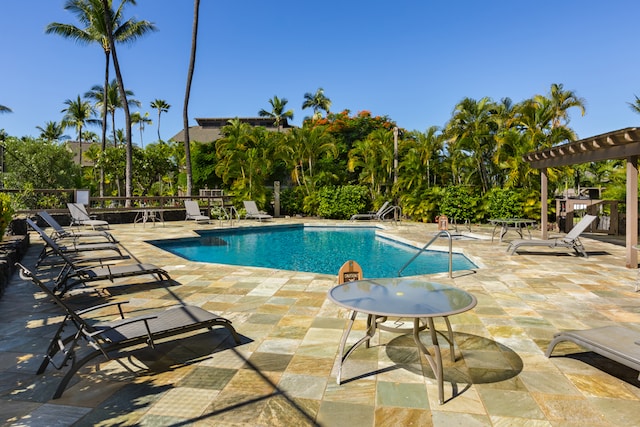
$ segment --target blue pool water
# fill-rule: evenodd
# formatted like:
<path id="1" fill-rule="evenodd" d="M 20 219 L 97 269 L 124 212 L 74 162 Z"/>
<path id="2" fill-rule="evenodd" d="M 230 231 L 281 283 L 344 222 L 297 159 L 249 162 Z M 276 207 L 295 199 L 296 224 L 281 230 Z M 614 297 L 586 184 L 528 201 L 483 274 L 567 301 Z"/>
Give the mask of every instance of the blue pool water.
<path id="1" fill-rule="evenodd" d="M 416 248 L 376 235 L 374 227 L 305 227 L 301 226 L 277 226 L 245 228 L 230 230 L 211 230 L 199 231 L 200 237 L 150 241 L 153 245 L 189 260 L 204 262 L 259 267 L 336 275 L 343 262 L 352 259 L 359 263 L 363 269 L 365 277 L 397 277 L 398 270 L 418 252 Z M 426 250 L 403 271 L 403 276 L 448 272 L 448 253 Z M 478 267 L 462 254 L 453 254 L 453 270 L 466 270 Z"/>

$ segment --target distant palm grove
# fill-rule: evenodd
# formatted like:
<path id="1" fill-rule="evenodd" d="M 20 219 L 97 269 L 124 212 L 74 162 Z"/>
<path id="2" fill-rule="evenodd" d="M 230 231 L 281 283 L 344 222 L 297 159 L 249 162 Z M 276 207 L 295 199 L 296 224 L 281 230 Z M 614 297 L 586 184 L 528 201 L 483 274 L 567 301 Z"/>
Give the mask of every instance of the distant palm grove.
<path id="1" fill-rule="evenodd" d="M 222 137 L 212 144 L 189 140 L 187 107 L 184 116 L 186 138 L 184 144 L 161 138 L 161 116 L 173 107 L 160 97 L 147 105 L 153 112 L 130 112 L 129 108 L 141 108 L 133 89 L 125 86 L 126 69 L 121 69 L 117 61 L 116 44 L 130 43 L 157 30 L 151 22 L 124 18 L 124 5 L 136 3 L 122 0 L 115 10 L 112 0 L 68 0 L 64 7 L 74 15 L 80 25 L 51 23 L 45 31 L 83 44 L 99 46 L 105 52 L 105 71 L 100 84 L 80 90 L 61 103 L 61 117 L 37 127 L 40 136 L 12 136 L 1 130 L 0 135 L 4 151 L 3 187 L 19 189 L 60 188 L 91 188 L 92 194 L 107 197 L 191 195 L 201 188 L 221 188 L 241 206 L 242 200 L 255 200 L 263 209 L 270 209 L 274 181 L 281 182 L 281 213 L 347 218 L 352 214 L 376 208 L 389 199 L 401 206 L 404 217 L 429 222 L 442 213 L 459 220 L 480 221 L 493 216 L 540 216 L 540 174 L 523 161 L 523 154 L 578 139 L 569 125 L 571 111 L 585 114 L 585 101 L 561 84 L 550 84 L 549 91 L 521 101 L 465 98 L 453 107 L 451 117 L 443 126 L 432 126 L 423 131 L 405 129 L 388 116 L 373 116 L 369 112 L 331 111 L 331 101 L 321 88 L 305 94 L 301 109 L 311 111 L 299 127 L 286 128 L 281 125 L 295 116 L 286 98 L 275 96 L 256 108 L 257 115 L 273 119 L 273 128 L 255 127 L 234 118 L 222 129 Z M 552 193 L 579 186 L 603 186 L 608 199 L 624 198 L 624 165 L 616 160 L 548 170 L 549 188 Z M 60 200 L 29 201 L 28 197 L 16 198 L 16 208 L 47 208 Z M 198 0 L 194 5 L 193 60 L 196 54 Z M 154 141 L 142 142 L 145 126 L 153 126 L 157 136 Z M 12 112 L 8 106 L 0 105 L 0 120 Z M 67 139 L 76 140 L 76 153 L 67 149 Z M 140 143 L 134 143 L 132 128 L 138 126 Z M 188 80 L 184 102 L 187 106 L 191 84 Z M 116 112 L 122 110 L 123 124 L 116 119 Z M 108 76 L 113 67 L 117 78 Z M 84 163 L 74 160 L 74 155 L 84 159 Z"/>

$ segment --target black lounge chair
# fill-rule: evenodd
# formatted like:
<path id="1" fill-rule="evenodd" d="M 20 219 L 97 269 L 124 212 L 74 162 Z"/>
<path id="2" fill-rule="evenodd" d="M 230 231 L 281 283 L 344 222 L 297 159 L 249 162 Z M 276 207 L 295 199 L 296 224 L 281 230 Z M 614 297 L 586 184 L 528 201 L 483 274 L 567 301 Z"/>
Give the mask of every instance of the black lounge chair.
<path id="1" fill-rule="evenodd" d="M 117 253 L 119 258 L 125 258 L 118 244 L 111 242 L 85 243 L 79 243 L 72 241 L 67 244 L 56 245 L 57 247 L 57 251 L 67 254 L 77 254 L 81 252 L 108 251 L 113 251 Z M 26 221 L 30 227 L 38 233 L 43 240 L 47 243 L 43 249 L 36 264 L 39 265 L 46 258 L 50 255 L 55 252 L 52 248 L 51 242 L 53 242 L 49 237 L 34 221 L 27 217 Z"/>
<path id="2" fill-rule="evenodd" d="M 54 241 L 69 239 L 73 239 L 77 241 L 87 239 L 93 240 L 102 239 L 115 243 L 117 243 L 117 241 L 112 234 L 104 230 L 97 230 L 79 231 L 67 228 L 65 228 L 56 221 L 54 217 L 45 211 L 41 211 L 37 214 L 54 230 L 50 236 Z"/>
<path id="3" fill-rule="evenodd" d="M 146 275 L 153 275 L 160 281 L 164 279 L 170 280 L 170 275 L 164 270 L 152 264 L 143 263 L 123 264 L 106 264 L 102 263 L 98 265 L 81 265 L 77 263 L 59 248 L 58 244 L 43 232 L 39 232 L 41 237 L 45 242 L 50 251 L 55 254 L 63 260 L 64 264 L 54 281 L 54 285 L 53 291 L 58 293 L 60 297 L 70 289 L 81 284 L 85 285 L 90 282 L 109 280 L 113 282 L 114 279 Z M 30 219 L 26 219 L 31 227 L 38 227 Z"/>
<path id="4" fill-rule="evenodd" d="M 545 353 L 546 357 L 550 357 L 556 345 L 561 342 L 566 341 L 570 341 L 598 354 L 622 364 L 635 370 L 640 371 L 640 332 L 624 327 L 615 325 L 585 330 L 575 330 L 567 331 L 556 334 Z M 640 381 L 640 373 L 638 378 Z"/>
<path id="5" fill-rule="evenodd" d="M 118 359 L 143 345 L 147 345 L 152 348 L 160 341 L 189 332 L 204 329 L 213 330 L 213 327 L 220 326 L 226 328 L 230 333 L 236 344 L 240 344 L 240 338 L 229 320 L 196 306 L 182 305 L 176 306 L 149 314 L 125 318 L 122 307 L 125 302 L 114 302 L 78 311 L 72 309 L 37 278 L 33 274 L 29 269 L 18 263 L 21 278 L 31 281 L 50 297 L 65 311 L 65 317 L 48 347 L 45 357 L 36 374 L 42 374 L 50 363 L 57 369 L 61 369 L 70 364 L 70 366 L 53 395 L 53 399 L 59 398 L 76 372 L 87 363 L 101 355 L 108 360 L 116 360 L 122 364 Z M 87 313 L 108 306 L 117 306 L 121 319 L 106 322 L 90 323 L 82 316 Z M 81 352 L 77 353 L 82 341 L 86 342 Z M 62 354 L 56 359 L 58 353 Z"/>

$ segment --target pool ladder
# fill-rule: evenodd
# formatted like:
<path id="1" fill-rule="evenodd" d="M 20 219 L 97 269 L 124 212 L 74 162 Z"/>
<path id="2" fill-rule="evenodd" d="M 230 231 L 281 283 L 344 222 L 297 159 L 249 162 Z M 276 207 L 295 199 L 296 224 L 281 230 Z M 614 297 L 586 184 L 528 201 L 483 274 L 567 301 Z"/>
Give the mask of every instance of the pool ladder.
<path id="1" fill-rule="evenodd" d="M 398 277 L 400 277 L 405 268 L 419 256 L 423 252 L 437 239 L 442 236 L 447 236 L 449 243 L 449 278 L 453 278 L 452 273 L 452 237 L 448 230 L 441 230 L 412 257 L 398 272 Z"/>

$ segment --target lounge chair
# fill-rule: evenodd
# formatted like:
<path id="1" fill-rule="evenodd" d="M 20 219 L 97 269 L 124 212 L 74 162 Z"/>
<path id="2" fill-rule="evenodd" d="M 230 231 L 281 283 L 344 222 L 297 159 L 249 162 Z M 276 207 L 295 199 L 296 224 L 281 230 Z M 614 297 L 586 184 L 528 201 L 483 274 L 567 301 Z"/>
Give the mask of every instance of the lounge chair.
<path id="1" fill-rule="evenodd" d="M 386 201 L 380 208 L 378 211 L 352 215 L 350 220 L 377 220 L 382 221 L 386 219 L 395 219 L 400 217 L 400 208 L 394 205 L 390 205 L 390 201 Z M 391 213 L 394 213 L 393 217 L 390 216 Z"/>
<path id="2" fill-rule="evenodd" d="M 245 219 L 256 219 L 259 221 L 272 219 L 273 217 L 265 212 L 258 209 L 255 201 L 243 201 L 246 212 Z"/>
<path id="3" fill-rule="evenodd" d="M 112 251 L 117 253 L 119 258 L 124 258 L 124 256 L 119 245 L 115 243 L 111 242 L 85 243 L 78 243 L 74 241 L 71 241 L 67 244 L 56 245 L 56 251 L 53 250 L 51 244 L 53 242 L 49 237 L 34 221 L 27 217 L 26 221 L 31 228 L 39 234 L 41 238 L 47 242 L 40 255 L 36 265 L 38 265 L 46 258 L 53 253 L 59 252 L 67 255 L 76 254 L 83 252 L 106 251 Z M 104 259 L 107 257 L 101 257 Z"/>
<path id="4" fill-rule="evenodd" d="M 541 240 L 529 239 L 520 239 L 514 240 L 508 245 L 507 252 L 512 255 L 522 246 L 544 246 L 552 248 L 571 248 L 579 255 L 588 256 L 579 238 L 579 237 L 596 218 L 596 216 L 590 215 L 585 215 L 578 224 L 575 225 L 566 236 L 550 239 Z"/>
<path id="5" fill-rule="evenodd" d="M 52 234 L 48 237 L 55 241 L 66 239 L 73 239 L 78 240 L 87 238 L 92 240 L 96 238 L 102 239 L 103 238 L 114 243 L 118 242 L 111 233 L 103 230 L 81 231 L 67 229 L 62 226 L 46 211 L 40 211 L 38 214 L 53 230 Z"/>
<path id="6" fill-rule="evenodd" d="M 561 342 L 566 341 L 570 341 L 598 354 L 622 364 L 640 372 L 640 332 L 632 330 L 627 327 L 617 326 L 608 326 L 585 330 L 577 330 L 567 331 L 556 334 L 545 353 L 546 357 L 550 357 L 556 345 Z M 638 378 L 640 381 L 640 373 Z"/>
<path id="7" fill-rule="evenodd" d="M 107 221 L 99 220 L 95 219 L 95 216 L 90 216 L 87 211 L 84 205 L 80 203 L 67 203 L 68 209 L 70 213 L 72 220 L 72 225 L 83 226 L 90 226 L 94 230 L 98 227 L 104 227 L 109 228 L 109 224 Z"/>
<path id="8" fill-rule="evenodd" d="M 52 398 L 59 398 L 77 371 L 92 360 L 101 355 L 108 360 L 116 360 L 126 368 L 131 370 L 118 359 L 125 356 L 131 356 L 131 352 L 138 349 L 143 345 L 148 345 L 152 350 L 159 341 L 189 332 L 202 329 L 212 330 L 215 326 L 225 327 L 230 333 L 236 344 L 240 344 L 240 338 L 229 320 L 196 306 L 182 305 L 125 319 L 122 305 L 126 302 L 116 302 L 88 308 L 80 311 L 74 311 L 45 285 L 28 269 L 20 264 L 15 264 L 19 267 L 21 279 L 32 281 L 59 306 L 64 310 L 65 317 L 48 347 L 45 357 L 36 374 L 42 374 L 50 363 L 58 370 L 70 365 L 66 373 L 60 382 Z M 121 319 L 95 323 L 88 322 L 82 315 L 108 306 L 117 306 Z M 85 341 L 87 345 L 80 345 Z"/>
<path id="9" fill-rule="evenodd" d="M 108 280 L 112 282 L 116 279 L 121 278 L 148 275 L 155 276 L 158 281 L 165 279 L 170 281 L 170 275 L 164 270 L 152 264 L 141 263 L 125 264 L 109 264 L 101 263 L 98 265 L 81 265 L 60 250 L 58 244 L 45 234 L 41 232 L 40 236 L 42 237 L 49 249 L 63 260 L 64 264 L 60 271 L 54 280 L 54 290 L 60 297 L 70 289 L 81 284 L 84 285 L 91 282 L 102 281 Z M 29 220 L 31 227 L 38 227 Z"/>
<path id="10" fill-rule="evenodd" d="M 199 206 L 197 201 L 185 200 L 184 202 L 186 213 L 185 220 L 193 220 L 199 223 L 204 222 L 208 223 L 210 221 L 210 217 L 203 214 Z"/>

